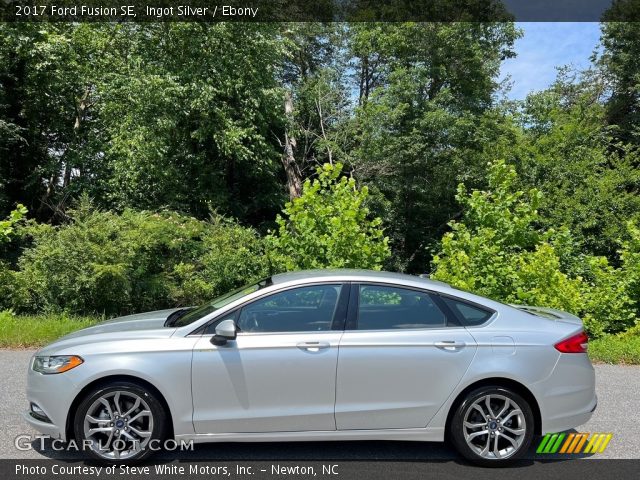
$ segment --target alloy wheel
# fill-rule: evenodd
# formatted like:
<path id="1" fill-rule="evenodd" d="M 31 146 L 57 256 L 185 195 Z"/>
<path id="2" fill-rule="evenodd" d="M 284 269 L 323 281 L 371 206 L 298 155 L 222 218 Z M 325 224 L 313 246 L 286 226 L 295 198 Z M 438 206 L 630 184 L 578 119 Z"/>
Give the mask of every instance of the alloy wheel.
<path id="1" fill-rule="evenodd" d="M 123 460 L 134 456 L 146 447 L 151 439 L 154 426 L 153 414 L 147 402 L 140 396 L 131 392 L 119 390 L 106 393 L 95 400 L 88 409 L 84 419 L 84 439 L 90 441 L 90 448 L 102 458 L 113 460 Z"/>
<path id="2" fill-rule="evenodd" d="M 471 450 L 484 459 L 492 460 L 509 458 L 519 450 L 525 439 L 527 426 L 524 413 L 521 408 L 514 400 L 503 395 L 493 394 L 488 394 L 478 398 L 466 409 L 463 420 L 463 432 L 465 441 Z"/>

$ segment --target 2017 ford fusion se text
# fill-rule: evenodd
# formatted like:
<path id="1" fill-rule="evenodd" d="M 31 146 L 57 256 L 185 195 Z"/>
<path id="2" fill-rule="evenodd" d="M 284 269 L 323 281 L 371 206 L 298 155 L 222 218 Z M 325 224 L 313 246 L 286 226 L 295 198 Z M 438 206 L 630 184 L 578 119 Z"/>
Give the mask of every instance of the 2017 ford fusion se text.
<path id="1" fill-rule="evenodd" d="M 90 454 L 103 461 L 130 462 L 150 455 L 149 442 L 171 438 L 195 442 L 365 440 L 450 441 L 466 459 L 486 465 L 503 465 L 525 454 L 535 434 L 563 431 L 587 423 L 596 406 L 594 370 L 586 353 L 587 340 L 580 319 L 566 313 L 543 308 L 510 306 L 455 289 L 442 283 L 410 275 L 356 270 L 322 270 L 280 274 L 228 294 L 197 308 L 159 311 L 119 318 L 72 333 L 35 353 L 28 374 L 28 422 L 39 431 L 59 439 L 86 443 Z"/>

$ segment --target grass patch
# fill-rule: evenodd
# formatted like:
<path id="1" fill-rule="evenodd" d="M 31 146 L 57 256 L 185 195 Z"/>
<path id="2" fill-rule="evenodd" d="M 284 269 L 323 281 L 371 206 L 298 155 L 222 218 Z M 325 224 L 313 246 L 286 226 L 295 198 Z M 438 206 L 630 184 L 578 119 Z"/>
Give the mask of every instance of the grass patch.
<path id="1" fill-rule="evenodd" d="M 596 361 L 613 364 L 629 364 L 636 365 L 640 364 L 640 335 L 634 334 L 624 334 L 620 335 L 610 335 L 589 342 L 589 355 L 592 361 Z"/>
<path id="2" fill-rule="evenodd" d="M 49 315 L 19 316 L 3 310 L 0 314 L 0 348 L 14 348 L 37 347 L 47 344 L 64 335 L 76 330 L 90 326 L 102 320 L 101 318 L 91 317 L 72 317 L 64 315 Z"/>

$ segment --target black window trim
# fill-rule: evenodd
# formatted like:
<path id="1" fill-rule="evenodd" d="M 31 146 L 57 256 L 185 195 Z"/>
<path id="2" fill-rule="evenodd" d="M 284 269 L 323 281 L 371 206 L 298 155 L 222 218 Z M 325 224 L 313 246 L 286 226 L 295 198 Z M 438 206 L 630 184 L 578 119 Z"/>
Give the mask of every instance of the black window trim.
<path id="1" fill-rule="evenodd" d="M 210 336 L 214 334 L 204 334 L 205 330 L 213 323 L 218 323 L 231 314 L 235 315 L 245 306 L 264 297 L 291 289 L 317 285 L 330 285 L 341 284 L 342 288 L 332 323 L 331 329 L 315 332 L 304 331 L 292 332 L 256 332 L 251 334 L 260 334 L 264 335 L 273 334 L 302 333 L 320 333 L 334 331 L 378 331 L 397 332 L 399 329 L 375 330 L 357 330 L 357 323 L 359 300 L 360 285 L 375 285 L 412 290 L 431 295 L 438 307 L 442 309 L 447 319 L 447 324 L 443 328 L 481 328 L 487 325 L 495 318 L 496 310 L 479 303 L 450 294 L 422 288 L 400 284 L 371 281 L 362 282 L 344 281 L 322 281 L 291 286 L 263 294 L 213 318 L 186 336 Z M 472 326 L 465 326 L 460 314 L 452 309 L 440 297 L 448 298 L 486 311 L 491 314 L 484 323 Z M 436 328 L 423 328 L 415 330 L 436 330 Z"/>
<path id="2" fill-rule="evenodd" d="M 186 335 L 189 336 L 202 336 L 206 337 L 213 336 L 213 334 L 203 333 L 211 326 L 218 323 L 232 314 L 235 316 L 235 321 L 237 321 L 240 310 L 246 306 L 254 302 L 269 296 L 281 293 L 289 290 L 314 286 L 329 285 L 340 285 L 341 289 L 331 326 L 330 330 L 311 331 L 271 332 L 245 332 L 239 331 L 238 335 L 272 335 L 277 334 L 324 333 L 336 331 L 344 331 L 350 297 L 351 285 L 349 281 L 319 281 L 315 282 L 295 285 L 290 286 L 266 293 L 243 303 L 226 312 L 220 314 L 211 319 L 203 325 Z"/>

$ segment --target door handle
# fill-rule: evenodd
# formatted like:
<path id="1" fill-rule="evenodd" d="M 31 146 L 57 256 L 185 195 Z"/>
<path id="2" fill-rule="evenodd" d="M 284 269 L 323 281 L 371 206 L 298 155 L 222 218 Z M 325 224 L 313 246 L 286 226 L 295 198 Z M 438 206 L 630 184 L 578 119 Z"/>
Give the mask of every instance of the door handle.
<path id="1" fill-rule="evenodd" d="M 302 350 L 305 350 L 311 352 L 318 352 L 319 350 L 329 348 L 330 344 L 327 342 L 302 342 L 297 344 L 297 347 Z"/>
<path id="2" fill-rule="evenodd" d="M 465 342 L 460 341 L 439 341 L 434 343 L 434 345 L 438 348 L 449 351 L 454 351 L 458 350 L 462 348 L 466 345 Z"/>

